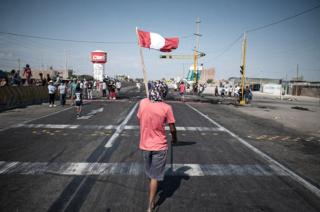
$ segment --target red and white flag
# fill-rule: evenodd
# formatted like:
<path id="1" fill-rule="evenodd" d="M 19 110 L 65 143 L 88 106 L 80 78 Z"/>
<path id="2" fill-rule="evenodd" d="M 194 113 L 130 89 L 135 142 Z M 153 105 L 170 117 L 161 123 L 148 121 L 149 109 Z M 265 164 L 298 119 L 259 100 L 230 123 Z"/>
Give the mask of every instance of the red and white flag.
<path id="1" fill-rule="evenodd" d="M 141 47 L 150 48 L 162 51 L 163 52 L 170 52 L 174 49 L 178 49 L 179 39 L 178 37 L 170 38 L 165 38 L 160 35 L 156 33 L 151 32 L 147 32 L 139 30 L 137 30 L 138 32 L 139 39 L 139 43 Z"/>

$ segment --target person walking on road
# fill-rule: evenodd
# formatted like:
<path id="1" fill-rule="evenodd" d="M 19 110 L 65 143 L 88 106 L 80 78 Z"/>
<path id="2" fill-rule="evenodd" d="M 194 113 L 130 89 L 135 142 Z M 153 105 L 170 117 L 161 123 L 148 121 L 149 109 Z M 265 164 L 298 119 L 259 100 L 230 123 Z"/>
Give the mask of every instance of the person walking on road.
<path id="1" fill-rule="evenodd" d="M 176 143 L 177 139 L 174 114 L 171 106 L 163 102 L 163 90 L 164 90 L 159 82 L 153 82 L 150 90 L 149 91 L 149 99 L 145 98 L 140 101 L 139 107 L 137 115 L 140 125 L 140 142 L 139 147 L 142 151 L 144 162 L 145 172 L 150 180 L 149 189 L 148 211 L 153 211 L 155 204 L 155 198 L 158 186 L 158 181 L 162 181 L 164 177 L 168 146 L 166 138 L 165 128 L 165 124 L 168 123 L 172 137 L 172 143 Z"/>
<path id="2" fill-rule="evenodd" d="M 82 100 L 83 100 L 82 92 L 79 82 L 76 87 L 75 94 L 75 101 L 76 109 L 77 117 L 78 119 L 81 115 L 82 107 L 82 102 L 83 104 Z"/>
<path id="3" fill-rule="evenodd" d="M 60 95 L 60 105 L 63 106 L 65 105 L 66 99 L 66 93 L 67 89 L 65 83 L 65 82 L 63 79 L 62 82 L 59 86 L 58 88 Z"/>
<path id="4" fill-rule="evenodd" d="M 56 107 L 55 103 L 54 105 L 55 97 L 56 88 L 53 84 L 53 81 L 51 80 L 50 79 L 48 87 L 49 99 L 49 107 Z"/>
<path id="5" fill-rule="evenodd" d="M 181 99 L 184 103 L 185 99 L 184 101 L 185 88 L 185 85 L 183 81 L 182 81 L 179 86 L 179 93 L 181 97 Z"/>

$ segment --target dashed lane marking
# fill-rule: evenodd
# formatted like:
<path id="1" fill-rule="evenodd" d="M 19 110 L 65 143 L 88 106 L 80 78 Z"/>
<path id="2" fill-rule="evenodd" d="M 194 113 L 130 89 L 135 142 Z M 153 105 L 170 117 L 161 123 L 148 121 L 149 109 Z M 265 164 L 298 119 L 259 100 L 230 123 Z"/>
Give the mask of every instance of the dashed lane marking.
<path id="1" fill-rule="evenodd" d="M 268 136 L 265 135 L 263 135 L 256 138 L 256 139 L 260 140 L 266 138 Z"/>
<path id="2" fill-rule="evenodd" d="M 3 175 L 17 174 L 26 175 L 42 175 L 49 174 L 78 176 L 95 175 L 103 176 L 104 175 L 133 175 L 135 176 L 144 174 L 144 166 L 140 163 L 69 163 L 71 162 L 64 163 L 50 162 L 52 163 L 44 162 L 10 162 L 0 161 L 0 174 Z M 207 176 L 248 176 L 246 175 L 255 176 L 271 176 L 275 175 L 282 176 L 286 176 L 289 174 L 272 165 L 260 165 L 256 164 L 240 165 L 226 164 L 228 165 L 220 164 L 173 164 L 172 169 L 170 164 L 166 166 L 166 175 L 173 176 L 192 176 L 196 177 Z"/>
<path id="3" fill-rule="evenodd" d="M 47 131 L 45 129 L 84 129 L 103 130 L 109 130 L 116 129 L 121 125 L 76 125 L 56 124 L 18 124 L 14 126 L 17 128 L 31 128 L 33 129 L 40 128 L 44 129 L 43 131 L 43 132 Z M 209 131 L 225 131 L 221 128 L 213 127 L 186 127 L 178 126 L 175 128 L 179 131 L 198 131 L 202 132 Z M 123 130 L 138 130 L 140 129 L 139 125 L 125 125 L 124 127 L 123 125 Z M 169 131 L 169 129 L 168 125 L 164 128 Z"/>
<path id="4" fill-rule="evenodd" d="M 291 138 L 289 137 L 291 136 L 287 136 L 283 138 L 282 137 L 281 141 L 285 141 Z"/>
<path id="5" fill-rule="evenodd" d="M 104 108 L 103 107 L 101 108 L 92 110 L 92 111 L 85 115 L 77 118 L 78 119 L 82 119 L 86 120 L 89 119 L 98 113 L 99 113 L 103 112 Z"/>
<path id="6" fill-rule="evenodd" d="M 31 122 L 37 120 L 51 116 L 52 116 L 59 113 L 73 108 L 74 107 L 69 107 L 55 112 L 53 112 L 49 114 L 39 117 L 29 120 L 23 122 L 20 124 L 26 124 Z M 16 127 L 15 123 L 14 125 L 12 125 L 8 127 L 1 129 L 0 128 L 0 132 L 5 131 L 9 129 L 14 128 Z"/>
<path id="7" fill-rule="evenodd" d="M 272 165 L 271 167 L 280 169 L 284 172 L 288 174 L 292 179 L 299 183 L 318 197 L 320 198 L 320 189 L 313 185 L 309 182 L 277 161 L 261 151 L 231 131 L 225 128 L 221 125 L 212 119 L 208 116 L 204 114 L 189 104 L 186 104 L 187 106 L 196 112 L 213 124 L 221 128 L 230 135 L 251 150 L 262 157 Z"/>

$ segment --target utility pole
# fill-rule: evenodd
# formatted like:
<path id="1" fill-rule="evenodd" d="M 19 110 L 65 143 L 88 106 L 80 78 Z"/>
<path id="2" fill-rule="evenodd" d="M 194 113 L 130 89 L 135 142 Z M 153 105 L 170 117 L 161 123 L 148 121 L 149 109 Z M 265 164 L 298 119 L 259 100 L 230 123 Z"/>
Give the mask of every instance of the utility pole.
<path id="1" fill-rule="evenodd" d="M 246 33 L 244 33 L 244 36 L 242 46 L 242 63 L 240 67 L 241 69 L 240 71 L 242 75 L 241 80 L 241 98 L 240 105 L 245 105 L 244 92 L 245 82 L 245 78 L 246 62 L 246 54 L 247 40 Z"/>
<path id="2" fill-rule="evenodd" d="M 296 75 L 296 84 L 295 89 L 296 93 L 295 91 L 297 97 L 298 95 L 298 87 L 297 82 L 299 79 L 299 64 L 297 64 Z"/>
<path id="3" fill-rule="evenodd" d="M 183 62 L 182 67 L 182 77 L 180 78 L 184 79 L 185 68 L 185 64 Z"/>
<path id="4" fill-rule="evenodd" d="M 198 69 L 197 71 L 198 56 L 199 40 L 199 38 L 201 35 L 199 31 L 199 25 L 201 22 L 199 16 L 196 21 L 196 33 L 193 34 L 196 36 L 196 45 L 194 49 L 194 68 L 195 82 L 197 85 L 198 81 Z"/>
<path id="5" fill-rule="evenodd" d="M 64 76 L 61 77 L 65 78 L 68 78 L 68 63 L 67 50 L 65 50 L 65 72 Z"/>
<path id="6" fill-rule="evenodd" d="M 21 65 L 21 61 L 19 57 L 18 59 L 18 71 L 20 72 Z"/>

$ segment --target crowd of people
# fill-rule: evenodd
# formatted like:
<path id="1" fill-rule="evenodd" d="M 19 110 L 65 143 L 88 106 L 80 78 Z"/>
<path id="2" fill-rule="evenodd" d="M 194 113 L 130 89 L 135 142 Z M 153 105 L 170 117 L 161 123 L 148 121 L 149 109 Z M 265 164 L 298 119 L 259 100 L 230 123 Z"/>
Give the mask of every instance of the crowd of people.
<path id="1" fill-rule="evenodd" d="M 236 87 L 229 87 L 231 88 L 225 87 L 227 88 L 223 87 L 219 90 L 218 86 L 215 87 L 215 96 L 227 97 L 235 97 L 239 103 L 242 99 L 242 90 L 240 86 L 238 85 L 234 86 Z M 246 103 L 250 103 L 250 102 L 252 99 L 253 95 L 251 90 L 249 86 L 247 86 L 244 88 L 243 97 L 245 99 Z"/>
<path id="2" fill-rule="evenodd" d="M 42 73 L 39 73 L 39 77 L 38 78 L 34 78 L 33 73 L 29 64 L 25 64 L 27 65 L 23 68 L 22 76 L 19 70 L 12 69 L 10 72 L 7 72 L 1 71 L 0 80 L 0 85 L 1 87 L 6 86 L 43 86 L 48 85 L 50 80 L 51 80 L 51 77 L 48 73 L 46 77 L 44 77 Z M 55 76 L 55 78 L 59 78 L 59 76 Z"/>
<path id="3" fill-rule="evenodd" d="M 76 105 L 76 99 L 80 97 L 75 94 L 81 93 L 81 99 L 86 99 L 91 100 L 94 98 L 102 96 L 107 98 L 111 100 L 115 100 L 121 88 L 121 82 L 115 79 L 107 77 L 101 82 L 97 80 L 87 80 L 85 79 L 81 80 L 74 78 L 71 80 L 63 80 L 59 78 L 54 82 L 51 78 L 48 82 L 49 106 L 50 107 L 56 107 L 55 100 L 58 94 L 60 98 L 60 105 L 63 106 L 66 104 L 66 99 L 68 98 L 72 100 L 72 105 Z M 107 95 L 108 92 L 108 97 Z"/>

